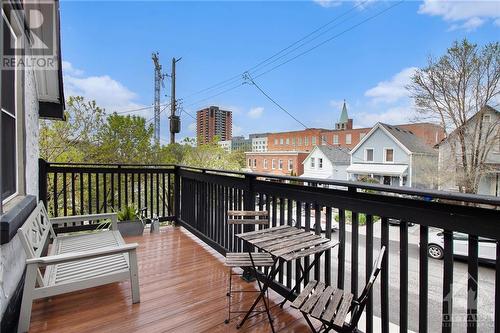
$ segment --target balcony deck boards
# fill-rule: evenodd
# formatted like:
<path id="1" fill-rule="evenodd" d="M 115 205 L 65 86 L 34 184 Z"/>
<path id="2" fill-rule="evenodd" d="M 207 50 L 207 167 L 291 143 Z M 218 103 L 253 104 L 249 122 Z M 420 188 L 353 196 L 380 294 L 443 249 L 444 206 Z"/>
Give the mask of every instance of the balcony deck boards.
<path id="1" fill-rule="evenodd" d="M 167 227 L 162 229 L 160 234 L 151 235 L 146 233 L 140 237 L 129 237 L 126 242 L 139 242 L 138 254 L 141 298 L 141 304 L 132 304 L 129 282 L 116 283 L 37 301 L 33 307 L 30 332 L 174 332 L 270 332 L 270 327 L 264 313 L 253 317 L 239 330 L 235 329 L 238 319 L 234 318 L 229 325 L 223 324 L 227 314 L 226 300 L 227 280 L 227 269 L 223 264 L 222 257 L 180 228 Z M 298 311 L 292 309 L 288 302 L 282 311 L 278 306 L 272 310 L 276 330 L 291 332 L 309 332 L 308 326 Z M 233 300 L 234 310 L 243 310 L 248 309 L 256 294 L 235 294 Z M 256 289 L 256 285 L 246 283 L 239 279 L 233 279 L 236 283 L 234 288 L 245 288 Z M 271 295 L 271 306 L 282 299 L 272 291 Z"/>

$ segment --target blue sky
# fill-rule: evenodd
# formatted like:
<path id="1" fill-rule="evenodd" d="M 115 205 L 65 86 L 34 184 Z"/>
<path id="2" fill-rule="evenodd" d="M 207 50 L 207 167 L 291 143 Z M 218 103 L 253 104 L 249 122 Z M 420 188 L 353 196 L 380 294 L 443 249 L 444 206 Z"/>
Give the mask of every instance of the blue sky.
<path id="1" fill-rule="evenodd" d="M 165 72 L 170 72 L 171 57 L 183 57 L 177 65 L 177 97 L 182 99 L 186 110 L 194 115 L 196 110 L 207 105 L 217 105 L 233 111 L 233 134 L 302 129 L 300 125 L 267 100 L 254 86 L 246 84 L 226 93 L 211 97 L 242 82 L 238 77 L 232 84 L 194 95 L 198 91 L 241 73 L 340 15 L 356 7 L 323 30 L 332 29 L 288 56 L 256 72 L 254 76 L 394 5 L 394 1 L 332 1 L 322 0 L 265 2 L 249 1 L 197 2 L 133 1 L 95 2 L 62 1 L 61 5 L 62 43 L 66 95 L 79 94 L 95 100 L 109 112 L 127 110 L 151 105 L 153 97 L 153 70 L 151 52 L 158 51 Z M 414 68 L 424 66 L 429 55 L 439 56 L 456 40 L 466 37 L 480 45 L 500 39 L 500 3 L 495 1 L 473 2 L 407 1 L 300 57 L 256 79 L 261 88 L 308 126 L 332 128 L 339 115 L 343 99 L 347 100 L 349 113 L 357 127 L 373 125 L 377 120 L 397 124 L 414 119 L 411 103 L 404 88 Z M 194 135 L 194 121 L 183 112 L 180 138 Z M 168 138 L 167 111 L 162 114 L 161 137 Z M 152 109 L 135 112 L 150 120 Z M 170 94 L 170 81 L 166 80 L 163 95 Z M 169 97 L 162 97 L 168 103 Z"/>

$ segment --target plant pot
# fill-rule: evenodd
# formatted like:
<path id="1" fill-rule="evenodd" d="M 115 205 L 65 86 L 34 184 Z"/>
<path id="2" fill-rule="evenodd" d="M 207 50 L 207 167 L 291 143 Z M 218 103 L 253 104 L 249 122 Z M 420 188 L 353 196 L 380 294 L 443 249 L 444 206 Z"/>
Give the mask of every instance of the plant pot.
<path id="1" fill-rule="evenodd" d="M 118 229 L 123 237 L 132 236 L 139 236 L 143 234 L 144 227 L 140 220 L 134 220 L 132 221 L 119 221 L 117 225 L 118 225 Z"/>

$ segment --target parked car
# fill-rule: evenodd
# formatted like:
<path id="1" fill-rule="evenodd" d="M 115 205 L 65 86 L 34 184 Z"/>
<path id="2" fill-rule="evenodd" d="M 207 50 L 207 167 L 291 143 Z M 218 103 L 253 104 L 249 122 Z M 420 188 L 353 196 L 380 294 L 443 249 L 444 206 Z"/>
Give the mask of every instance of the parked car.
<path id="1" fill-rule="evenodd" d="M 338 231 L 338 223 L 334 220 L 332 218 L 331 229 L 332 232 L 336 232 L 337 229 Z M 320 228 L 321 226 L 321 231 L 322 233 L 326 232 L 326 220 L 322 219 L 321 218 Z M 316 226 L 316 221 L 315 223 L 314 217 L 311 217 L 310 224 L 310 228 L 311 230 L 315 230 Z M 303 212 L 301 220 L 301 228 L 305 230 L 305 215 Z M 293 225 L 297 224 L 295 219 L 293 219 L 293 220 Z"/>
<path id="2" fill-rule="evenodd" d="M 478 237 L 478 259 L 484 262 L 495 262 L 496 256 L 496 244 L 494 240 L 482 237 Z M 428 248 L 428 256 L 435 259 L 442 259 L 444 255 L 444 237 L 443 232 L 437 231 L 429 233 Z M 466 258 L 468 257 L 468 235 L 460 232 L 453 232 L 453 252 L 454 256 Z"/>
<path id="3" fill-rule="evenodd" d="M 401 220 L 392 218 L 388 218 L 388 223 L 391 225 L 398 225 L 399 227 Z M 408 226 L 410 227 L 415 225 L 414 224 L 413 222 L 408 222 Z"/>

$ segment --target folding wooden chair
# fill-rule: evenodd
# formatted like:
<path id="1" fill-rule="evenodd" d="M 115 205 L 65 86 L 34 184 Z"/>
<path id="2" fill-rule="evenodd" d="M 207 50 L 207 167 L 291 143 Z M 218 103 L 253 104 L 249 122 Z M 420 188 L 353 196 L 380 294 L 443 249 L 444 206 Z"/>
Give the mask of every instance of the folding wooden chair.
<path id="1" fill-rule="evenodd" d="M 231 298 L 233 293 L 255 292 L 259 292 L 261 291 L 249 290 L 232 290 L 232 276 L 235 275 L 241 276 L 244 274 L 233 272 L 233 268 L 236 267 L 249 268 L 258 266 L 263 267 L 272 267 L 274 262 L 271 255 L 267 253 L 262 253 L 256 252 L 251 255 L 248 253 L 226 253 L 225 265 L 229 268 L 229 289 L 227 293 L 228 301 L 228 317 L 225 321 L 226 324 L 230 322 L 232 313 L 245 313 L 248 311 L 231 311 Z M 236 211 L 232 210 L 227 212 L 228 217 L 227 221 L 228 225 L 258 225 L 269 226 L 269 215 L 267 211 Z M 265 311 L 254 311 L 260 313 Z"/>
<path id="2" fill-rule="evenodd" d="M 355 332 L 357 324 L 369 298 L 370 292 L 377 277 L 380 271 L 385 251 L 385 246 L 383 246 L 380 251 L 369 279 L 361 294 L 357 299 L 353 299 L 353 295 L 346 291 L 329 286 L 325 286 L 323 282 L 310 281 L 301 293 L 292 304 L 292 307 L 299 309 L 305 318 L 312 331 L 316 333 L 324 329 L 324 333 L 333 330 L 339 332 Z M 319 320 L 323 323 L 319 331 L 316 330 L 309 318 L 309 316 Z M 350 320 L 346 323 L 346 317 L 350 312 Z"/>

